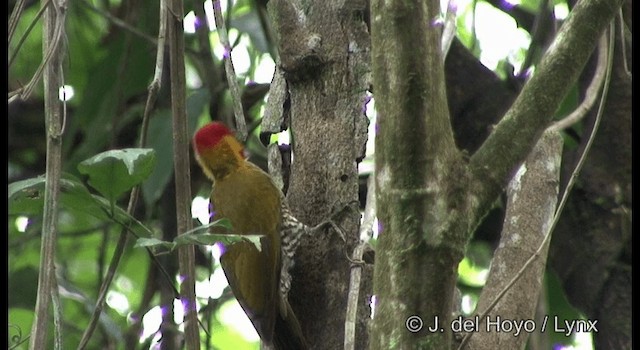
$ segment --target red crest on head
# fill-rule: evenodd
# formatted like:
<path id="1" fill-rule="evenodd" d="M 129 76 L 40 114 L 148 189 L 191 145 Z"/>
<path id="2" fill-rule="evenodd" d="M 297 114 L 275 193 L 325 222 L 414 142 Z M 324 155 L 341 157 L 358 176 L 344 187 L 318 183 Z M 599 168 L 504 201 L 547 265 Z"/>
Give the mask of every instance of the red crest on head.
<path id="1" fill-rule="evenodd" d="M 228 135 L 233 135 L 229 129 L 223 124 L 218 122 L 213 122 L 204 126 L 197 131 L 194 136 L 193 141 L 194 147 L 197 153 L 201 153 L 205 150 L 213 148 L 219 143 L 221 139 Z"/>

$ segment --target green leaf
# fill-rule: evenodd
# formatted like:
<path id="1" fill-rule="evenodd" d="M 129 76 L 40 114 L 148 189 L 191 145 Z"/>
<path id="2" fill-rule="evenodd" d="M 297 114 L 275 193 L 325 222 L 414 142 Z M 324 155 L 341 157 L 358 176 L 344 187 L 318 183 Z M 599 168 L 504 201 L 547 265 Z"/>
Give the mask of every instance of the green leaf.
<path id="1" fill-rule="evenodd" d="M 173 250 L 177 247 L 191 245 L 213 245 L 218 242 L 225 244 L 231 244 L 242 240 L 246 240 L 253 243 L 260 251 L 261 247 L 260 238 L 264 236 L 258 236 L 222 235 L 206 233 L 181 234 L 171 242 L 155 238 L 141 238 L 137 239 L 134 247 L 147 247 L 157 249 L 162 249 Z"/>
<path id="2" fill-rule="evenodd" d="M 181 234 L 182 235 L 209 234 L 215 234 L 223 236 L 226 235 L 231 235 L 232 228 L 229 219 L 223 218 L 204 225 L 199 226 L 195 228 Z"/>
<path id="3" fill-rule="evenodd" d="M 193 234 L 184 234 L 177 236 L 174 240 L 177 246 L 192 244 L 199 245 L 212 245 L 217 242 L 225 240 L 225 237 L 222 235 L 217 235 L 206 233 L 197 233 Z"/>
<path id="4" fill-rule="evenodd" d="M 261 238 L 265 237 L 262 235 L 245 235 L 223 234 L 197 233 L 195 234 L 184 234 L 180 235 L 174 239 L 176 246 L 180 246 L 192 244 L 197 245 L 212 245 L 218 242 L 228 245 L 241 241 L 247 241 L 253 243 L 258 250 L 261 251 Z"/>
<path id="5" fill-rule="evenodd" d="M 39 176 L 41 177 L 32 178 L 15 182 L 8 185 L 8 198 L 9 214 L 38 215 L 42 214 L 44 194 L 44 176 Z"/>
<path id="6" fill-rule="evenodd" d="M 78 169 L 81 173 L 89 176 L 88 183 L 110 201 L 114 202 L 120 195 L 129 190 L 147 178 L 154 168 L 155 162 L 155 152 L 151 149 L 143 149 L 129 148 L 131 149 L 113 150 L 104 152 L 94 156 L 82 162 L 78 165 Z"/>
<path id="7" fill-rule="evenodd" d="M 75 177 L 65 174 L 60 182 L 60 200 L 61 208 L 73 215 L 87 214 L 102 220 L 115 222 L 123 227 L 128 226 L 130 231 L 137 237 L 152 237 L 152 231 L 136 219 L 132 217 L 125 211 L 116 205 L 112 207 L 111 202 L 104 198 L 90 193 L 86 187 Z M 8 193 L 9 215 L 38 215 L 42 213 L 44 202 L 44 196 L 45 178 L 41 176 L 35 178 L 27 179 L 10 184 Z"/>
<path id="8" fill-rule="evenodd" d="M 139 238 L 136 242 L 134 247 L 149 247 L 157 250 L 158 248 L 172 250 L 179 246 L 190 245 L 212 245 L 219 241 L 225 243 L 233 242 L 240 240 L 229 236 L 235 236 L 228 233 L 231 228 L 230 222 L 226 219 L 221 219 L 211 223 L 197 227 L 175 238 L 173 242 L 166 241 L 155 238 Z M 219 232 L 216 234 L 211 234 L 210 231 Z M 258 242 L 257 248 L 260 247 Z"/>
<path id="9" fill-rule="evenodd" d="M 165 248 L 169 250 L 173 250 L 174 249 L 176 245 L 175 243 L 162 240 L 155 238 L 138 238 L 135 243 L 134 247 L 138 247 L 161 248 Z"/>

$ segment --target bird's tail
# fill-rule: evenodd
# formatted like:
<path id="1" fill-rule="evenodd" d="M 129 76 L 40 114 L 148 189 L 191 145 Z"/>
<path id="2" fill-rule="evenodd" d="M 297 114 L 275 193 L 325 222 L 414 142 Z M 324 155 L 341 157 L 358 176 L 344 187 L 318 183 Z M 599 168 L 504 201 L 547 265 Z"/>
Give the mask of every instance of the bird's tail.
<path id="1" fill-rule="evenodd" d="M 272 340 L 274 350 L 307 350 L 309 348 L 303 335 L 301 327 L 290 305 L 286 300 L 282 301 L 285 305 L 282 309 L 287 310 L 284 312 L 278 312 L 275 322 L 273 339 Z"/>

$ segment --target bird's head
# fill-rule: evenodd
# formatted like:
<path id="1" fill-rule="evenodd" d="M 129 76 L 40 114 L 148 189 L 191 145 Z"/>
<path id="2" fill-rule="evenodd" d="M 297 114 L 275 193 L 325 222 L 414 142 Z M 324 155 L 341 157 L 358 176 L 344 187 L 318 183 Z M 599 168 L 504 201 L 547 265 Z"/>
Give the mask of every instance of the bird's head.
<path id="1" fill-rule="evenodd" d="M 220 180 L 237 168 L 245 161 L 244 150 L 243 146 L 235 137 L 229 128 L 219 122 L 212 122 L 197 130 L 193 138 L 193 146 L 197 160 L 208 177 L 215 180 Z"/>

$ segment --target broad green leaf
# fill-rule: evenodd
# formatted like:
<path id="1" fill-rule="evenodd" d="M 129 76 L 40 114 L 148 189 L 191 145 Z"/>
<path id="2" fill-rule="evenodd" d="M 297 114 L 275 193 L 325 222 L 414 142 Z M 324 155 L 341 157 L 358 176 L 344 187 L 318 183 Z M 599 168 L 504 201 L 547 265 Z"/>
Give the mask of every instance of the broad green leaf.
<path id="1" fill-rule="evenodd" d="M 134 218 L 118 206 L 111 206 L 111 202 L 104 198 L 90 193 L 86 187 L 77 179 L 66 173 L 60 181 L 60 199 L 61 209 L 65 210 L 72 215 L 89 215 L 105 221 L 112 221 L 124 227 L 128 227 L 133 234 L 138 237 L 151 237 L 152 233 L 150 229 Z M 44 194 L 45 180 L 43 176 L 27 179 L 10 184 L 8 195 L 9 215 L 38 215 L 42 213 L 44 202 Z"/>
<path id="2" fill-rule="evenodd" d="M 189 244 L 200 245 L 212 245 L 218 242 L 220 242 L 226 245 L 245 240 L 254 244 L 258 251 L 261 251 L 261 238 L 265 237 L 262 235 L 245 235 L 223 234 L 217 234 L 202 233 L 198 234 L 184 234 L 177 236 L 174 240 L 176 246 L 189 245 Z"/>
<path id="3" fill-rule="evenodd" d="M 43 209 L 44 187 L 44 177 L 40 176 L 11 183 L 8 186 L 8 205 L 9 215 L 16 214 L 31 215 L 40 215 Z"/>
<path id="4" fill-rule="evenodd" d="M 151 149 L 143 149 L 129 148 L 131 149 L 114 150 L 103 152 L 88 159 L 82 162 L 78 165 L 78 169 L 81 173 L 89 176 L 89 184 L 113 203 L 120 195 L 129 190 L 147 178 L 154 168 L 155 162 L 155 151 Z"/>

